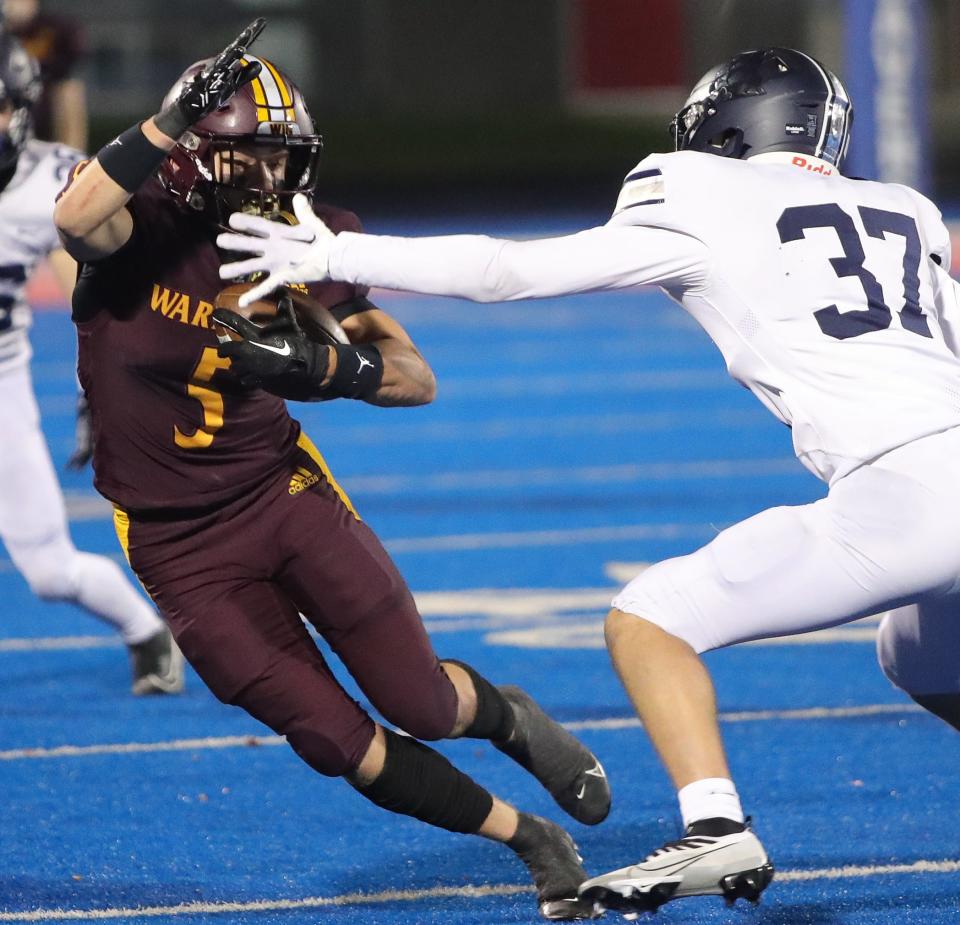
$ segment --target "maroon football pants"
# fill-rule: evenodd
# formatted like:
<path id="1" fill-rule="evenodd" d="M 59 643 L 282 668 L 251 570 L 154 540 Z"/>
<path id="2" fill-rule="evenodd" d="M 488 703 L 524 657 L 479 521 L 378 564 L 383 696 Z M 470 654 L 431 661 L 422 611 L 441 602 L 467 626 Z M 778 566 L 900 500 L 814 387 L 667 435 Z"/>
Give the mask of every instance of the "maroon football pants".
<path id="1" fill-rule="evenodd" d="M 445 738 L 455 726 L 457 693 L 439 663 L 406 584 L 373 532 L 357 518 L 310 442 L 301 437 L 301 455 L 286 473 L 254 500 L 243 499 L 203 517 L 168 520 L 118 516 L 118 528 L 132 566 L 164 616 L 187 659 L 218 699 L 241 707 L 289 741 L 296 752 L 317 772 L 338 777 L 356 768 L 368 749 L 374 730 L 373 720 L 336 680 L 300 617 L 302 613 L 325 639 L 384 718 L 418 739 Z"/>

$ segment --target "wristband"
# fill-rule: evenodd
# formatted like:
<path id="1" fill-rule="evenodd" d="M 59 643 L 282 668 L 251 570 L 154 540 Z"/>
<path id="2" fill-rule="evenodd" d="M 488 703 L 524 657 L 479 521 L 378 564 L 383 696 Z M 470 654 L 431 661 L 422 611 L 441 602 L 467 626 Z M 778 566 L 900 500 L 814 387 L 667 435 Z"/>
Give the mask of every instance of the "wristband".
<path id="1" fill-rule="evenodd" d="M 149 141 L 138 124 L 128 129 L 101 149 L 96 156 L 97 161 L 109 177 L 128 193 L 134 193 L 148 178 L 154 174 L 166 158 L 169 152 L 158 147 Z"/>
<path id="2" fill-rule="evenodd" d="M 154 124 L 161 132 L 174 140 L 178 140 L 189 127 L 191 123 L 182 110 L 175 101 L 154 116 Z"/>
<path id="3" fill-rule="evenodd" d="M 379 389 L 383 378 L 384 368 L 382 354 L 376 346 L 369 344 L 361 345 L 346 344 L 334 346 L 337 356 L 337 365 L 330 382 L 323 391 L 329 394 L 348 398 L 365 399 L 372 397 Z"/>

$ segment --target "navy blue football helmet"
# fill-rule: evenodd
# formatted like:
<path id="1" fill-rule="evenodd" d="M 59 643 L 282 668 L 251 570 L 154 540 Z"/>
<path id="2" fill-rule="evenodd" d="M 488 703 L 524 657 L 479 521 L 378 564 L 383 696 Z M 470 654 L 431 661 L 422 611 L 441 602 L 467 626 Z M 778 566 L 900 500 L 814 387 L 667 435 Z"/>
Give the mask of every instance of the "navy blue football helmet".
<path id="1" fill-rule="evenodd" d="M 852 105 L 839 79 L 813 58 L 792 48 L 772 47 L 742 53 L 710 71 L 700 80 L 670 125 L 676 150 L 694 150 L 739 159 L 745 159 L 764 152 L 795 152 L 820 158 L 839 168 L 846 153 L 853 114 Z"/>
<path id="2" fill-rule="evenodd" d="M 40 95 L 41 87 L 38 64 L 26 51 L 17 39 L 0 30 L 0 106 L 9 107 L 12 111 L 10 122 L 5 132 L 0 133 L 0 174 L 10 174 L 14 168 L 20 153 L 32 133 L 32 109 Z"/>

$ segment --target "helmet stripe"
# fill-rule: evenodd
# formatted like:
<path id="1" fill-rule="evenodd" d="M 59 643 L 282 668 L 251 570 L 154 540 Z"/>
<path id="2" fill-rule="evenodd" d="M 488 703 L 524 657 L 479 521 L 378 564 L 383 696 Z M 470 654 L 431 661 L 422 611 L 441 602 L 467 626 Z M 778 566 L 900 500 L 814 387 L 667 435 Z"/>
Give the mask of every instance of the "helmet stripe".
<path id="1" fill-rule="evenodd" d="M 291 94 L 283 78 L 280 73 L 270 61 L 261 58 L 260 60 L 273 76 L 280 91 L 282 102 L 285 107 L 292 107 L 293 103 Z"/>
<path id="2" fill-rule="evenodd" d="M 826 84 L 827 96 L 825 104 L 820 135 L 814 153 L 818 158 L 823 154 L 826 141 L 830 134 L 829 129 L 831 128 L 833 107 L 836 97 L 835 89 L 829 75 L 816 59 L 798 50 L 799 54 L 808 59 L 817 69 Z"/>
<path id="3" fill-rule="evenodd" d="M 257 117 L 260 122 L 270 121 L 269 116 L 269 112 L 266 107 L 267 103 L 266 95 L 260 75 L 251 82 L 251 88 L 257 107 Z M 260 61 L 252 56 L 248 56 L 241 59 L 242 64 L 247 65 L 252 61 Z"/>
<path id="4" fill-rule="evenodd" d="M 263 99 L 258 98 L 256 85 L 254 89 L 255 99 L 260 106 L 265 105 L 267 109 L 262 112 L 258 110 L 258 118 L 262 121 L 293 121 L 292 101 L 289 93 L 282 80 L 278 78 L 277 70 L 264 59 L 254 56 L 248 56 L 251 61 L 258 61 L 261 65 L 261 71 L 254 83 L 260 86 Z"/>

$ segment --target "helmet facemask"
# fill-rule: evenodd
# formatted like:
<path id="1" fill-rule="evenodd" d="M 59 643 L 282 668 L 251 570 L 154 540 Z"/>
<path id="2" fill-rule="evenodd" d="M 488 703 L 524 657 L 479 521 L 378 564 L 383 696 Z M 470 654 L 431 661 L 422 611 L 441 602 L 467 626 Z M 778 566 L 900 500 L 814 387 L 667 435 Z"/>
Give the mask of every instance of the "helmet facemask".
<path id="1" fill-rule="evenodd" d="M 5 113 L 11 114 L 4 132 L 0 132 L 0 189 L 10 180 L 15 170 L 19 155 L 32 135 L 32 109 L 39 97 L 41 88 L 38 65 L 15 39 L 0 31 L 0 105 Z"/>
<path id="2" fill-rule="evenodd" d="M 11 116 L 6 129 L 0 133 L 0 173 L 6 173 L 15 165 L 20 153 L 32 134 L 32 118 L 31 105 L 28 101 L 0 100 L 0 109 L 10 108 Z"/>
<path id="3" fill-rule="evenodd" d="M 230 213 L 238 211 L 255 214 L 270 218 L 283 214 L 292 214 L 292 196 L 298 192 L 311 193 L 319 181 L 319 166 L 322 144 L 319 136 L 214 136 L 202 138 L 195 132 L 187 132 L 180 140 L 180 147 L 192 162 L 198 179 L 186 197 L 186 204 L 191 210 L 202 213 L 219 226 L 225 226 Z"/>

